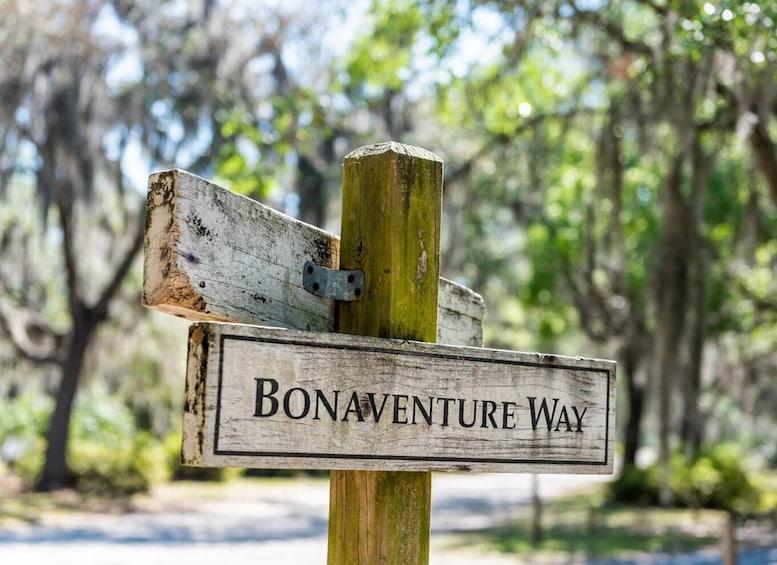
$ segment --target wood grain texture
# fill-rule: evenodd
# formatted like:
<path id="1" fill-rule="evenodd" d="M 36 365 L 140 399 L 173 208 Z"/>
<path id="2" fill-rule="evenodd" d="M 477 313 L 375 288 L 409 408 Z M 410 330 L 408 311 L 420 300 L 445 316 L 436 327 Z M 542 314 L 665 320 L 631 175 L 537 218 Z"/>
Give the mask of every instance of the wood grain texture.
<path id="1" fill-rule="evenodd" d="M 219 323 L 198 323 L 191 326 L 184 429 L 184 460 L 197 465 L 266 468 L 368 469 L 607 474 L 612 472 L 615 422 L 615 362 L 347 335 L 313 333 Z M 272 382 L 277 382 L 277 390 L 270 395 Z"/>
<path id="2" fill-rule="evenodd" d="M 224 321 L 275 326 L 316 331 L 332 331 L 334 327 L 334 301 L 313 296 L 302 288 L 302 266 L 307 259 L 328 268 L 338 268 L 340 240 L 334 235 L 289 217 L 266 206 L 182 170 L 169 170 L 151 175 L 149 183 L 145 245 L 143 302 L 146 306 L 195 321 Z M 482 344 L 483 299 L 476 293 L 445 279 L 440 279 L 438 322 L 438 342 L 476 346 Z"/>
<path id="3" fill-rule="evenodd" d="M 363 269 L 365 277 L 365 293 L 362 301 L 336 304 L 337 332 L 385 338 L 400 338 L 434 342 L 437 336 L 440 234 L 443 164 L 439 157 L 423 149 L 393 142 L 359 148 L 344 158 L 340 269 Z M 414 473 L 385 466 L 378 472 L 333 470 L 330 474 L 330 516 L 328 546 L 328 565 L 385 563 L 395 565 L 427 565 L 429 558 L 431 498 L 431 472 Z"/>
<path id="4" fill-rule="evenodd" d="M 325 267 L 336 268 L 338 261 L 338 242 L 328 233 L 282 214 L 270 208 L 183 171 L 175 170 L 151 175 L 149 186 L 145 248 L 143 301 L 146 306 L 193 320 L 216 320 L 246 323 L 263 323 L 285 327 L 319 331 L 332 330 L 333 302 L 321 299 L 302 289 L 302 266 L 307 259 Z"/>

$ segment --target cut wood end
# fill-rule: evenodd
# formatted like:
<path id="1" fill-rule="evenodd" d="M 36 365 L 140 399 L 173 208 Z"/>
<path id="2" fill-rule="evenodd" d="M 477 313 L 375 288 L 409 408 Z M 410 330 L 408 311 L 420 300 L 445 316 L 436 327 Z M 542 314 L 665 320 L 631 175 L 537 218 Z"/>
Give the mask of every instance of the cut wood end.
<path id="1" fill-rule="evenodd" d="M 166 171 L 153 174 L 149 177 L 146 224 L 144 243 L 143 304 L 149 308 L 164 301 L 170 277 L 177 274 L 172 272 L 175 268 L 179 230 L 175 220 L 175 210 L 179 185 L 176 171 Z"/>
<path id="2" fill-rule="evenodd" d="M 202 313 L 203 317 L 208 317 L 208 309 L 205 299 L 192 285 L 186 272 L 179 267 L 179 243 L 181 231 L 177 208 L 181 190 L 180 179 L 182 171 L 176 170 L 167 170 L 150 175 L 149 180 L 146 227 L 144 246 L 144 279 L 142 301 L 144 306 L 180 315 L 173 310 L 186 310 Z"/>
<path id="3" fill-rule="evenodd" d="M 482 321 L 485 315 L 486 306 L 483 297 L 478 293 L 462 285 L 448 279 L 441 277 L 440 282 L 439 304 L 441 308 L 448 309 L 468 316 L 478 321 Z"/>
<path id="4" fill-rule="evenodd" d="M 149 207 L 157 207 L 172 202 L 176 195 L 178 186 L 177 177 L 181 171 L 175 169 L 153 173 L 149 176 L 148 191 L 148 203 Z"/>
<path id="5" fill-rule="evenodd" d="M 442 158 L 432 152 L 420 147 L 405 144 L 394 141 L 390 141 L 361 147 L 356 149 L 347 155 L 346 154 L 345 160 L 357 159 L 391 152 L 397 154 L 442 163 Z"/>
<path id="6" fill-rule="evenodd" d="M 183 410 L 183 425 L 181 459 L 181 463 L 185 465 L 196 466 L 202 465 L 204 452 L 205 394 L 207 382 L 207 357 L 209 345 L 209 334 L 208 327 L 200 324 L 193 324 L 189 331 L 189 353 L 187 362 L 186 386 Z"/>
<path id="7" fill-rule="evenodd" d="M 175 306 L 196 312 L 207 314 L 207 305 L 203 296 L 194 289 L 185 273 L 184 273 L 174 265 L 172 265 L 169 274 L 166 278 L 163 290 L 155 296 L 156 304 L 145 304 L 148 306 L 162 306 L 166 305 Z"/>
<path id="8" fill-rule="evenodd" d="M 194 312 L 197 319 L 203 320 L 224 321 L 224 316 L 211 315 L 206 299 L 192 287 L 186 274 L 172 265 L 167 275 L 158 279 L 156 283 L 150 283 L 150 279 L 159 277 L 145 274 L 144 289 L 142 293 L 142 306 L 182 317 L 191 318 Z"/>

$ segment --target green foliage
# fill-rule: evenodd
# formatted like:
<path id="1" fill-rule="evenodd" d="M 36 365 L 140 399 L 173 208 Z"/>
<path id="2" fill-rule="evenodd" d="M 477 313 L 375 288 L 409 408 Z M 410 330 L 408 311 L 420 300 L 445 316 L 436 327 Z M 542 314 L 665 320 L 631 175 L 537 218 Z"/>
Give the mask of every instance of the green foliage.
<path id="1" fill-rule="evenodd" d="M 107 445 L 119 445 L 124 439 L 133 435 L 136 431 L 135 420 L 131 411 L 116 398 L 110 395 L 103 386 L 96 384 L 82 391 L 74 407 L 74 416 L 72 424 L 72 441 L 87 441 Z"/>
<path id="2" fill-rule="evenodd" d="M 223 482 L 241 475 L 241 470 L 232 468 L 206 467 L 195 467 L 185 466 L 181 464 L 181 444 L 182 440 L 180 430 L 167 435 L 162 444 L 164 450 L 166 463 L 170 471 L 170 479 L 177 481 L 196 481 Z"/>
<path id="3" fill-rule="evenodd" d="M 85 390 L 74 407 L 70 445 L 69 465 L 77 490 L 107 496 L 123 496 L 145 491 L 153 484 L 167 479 L 170 472 L 164 446 L 151 434 L 138 430 L 131 410 L 98 385 Z M 48 396 L 28 390 L 23 395 L 4 404 L 4 410 L 0 411 L 0 446 L 5 446 L 7 460 L 9 448 L 14 450 L 12 461 L 6 461 L 8 468 L 19 475 L 28 486 L 32 486 L 41 469 L 45 444 L 44 438 L 53 403 Z"/>
<path id="4" fill-rule="evenodd" d="M 106 496 L 125 496 L 148 490 L 152 484 L 167 479 L 168 471 L 164 449 L 156 438 L 137 429 L 134 416 L 128 407 L 109 395 L 99 386 L 92 386 L 79 397 L 74 408 L 69 454 L 69 464 L 78 490 Z"/>
<path id="5" fill-rule="evenodd" d="M 265 131 L 255 125 L 248 114 L 233 109 L 224 119 L 220 133 L 224 140 L 220 148 L 218 157 L 216 161 L 215 180 L 229 186 L 230 190 L 257 199 L 265 198 L 275 184 L 275 176 L 271 168 L 272 161 L 264 160 L 262 150 L 269 151 L 271 147 L 284 154 L 289 148 L 275 141 L 280 136 L 280 132 L 272 127 L 270 123 L 263 124 Z M 282 131 L 286 132 L 291 124 L 284 123 Z"/>
<path id="6" fill-rule="evenodd" d="M 655 464 L 645 468 L 630 465 L 623 468 L 618 478 L 608 484 L 608 496 L 611 501 L 625 504 L 643 506 L 656 506 L 659 502 L 659 481 L 658 468 Z"/>
<path id="7" fill-rule="evenodd" d="M 339 157 L 366 135 L 372 143 L 387 130 L 438 151 L 446 160 L 444 272 L 483 293 L 489 306 L 485 331 L 489 345 L 579 354 L 618 355 L 628 349 L 643 369 L 657 366 L 655 342 L 666 330 L 657 317 L 658 267 L 676 245 L 661 249 L 662 228 L 691 221 L 699 252 L 683 258 L 690 280 L 664 284 L 686 305 L 673 386 L 682 387 L 695 353 L 702 359 L 698 401 L 700 424 L 709 441 L 738 439 L 767 460 L 777 461 L 774 438 L 777 388 L 772 377 L 777 330 L 777 219 L 751 141 L 756 123 L 774 140 L 777 2 L 682 2 L 448 1 L 374 0 L 360 20 L 352 46 L 343 45 L 352 32 L 336 37 L 337 47 L 317 40 L 319 31 L 341 23 L 328 14 L 352 12 L 347 2 L 293 13 L 274 7 L 256 21 L 224 7 L 158 13 L 153 2 L 133 6 L 89 4 L 89 16 L 112 14 L 134 40 L 112 44 L 100 35 L 101 24 L 63 35 L 44 23 L 62 20 L 70 3 L 40 13 L 60 16 L 9 19 L 7 84 L 24 95 L 8 103 L 3 156 L 13 182 L 0 186 L 0 253 L 0 316 L 17 308 L 40 313 L 57 336 L 70 329 L 69 298 L 86 288 L 87 304 L 100 290 L 92 271 L 105 278 L 118 247 L 108 235 L 124 235 L 132 191 L 98 191 L 80 204 L 97 208 L 75 227 L 112 228 L 98 243 L 85 229 L 74 243 L 83 281 L 68 291 L 61 251 L 62 229 L 56 225 L 40 230 L 35 198 L 54 203 L 51 182 L 36 183 L 97 160 L 96 187 L 110 186 L 117 166 L 128 176 L 137 143 L 152 162 L 190 167 L 241 193 L 260 199 L 293 182 L 300 155 L 311 158 L 327 184 L 340 185 Z M 137 472 L 127 460 L 118 468 L 102 468 L 100 446 L 114 445 L 141 458 L 148 451 L 139 429 L 165 435 L 180 396 L 160 377 L 168 350 L 149 338 L 128 363 L 93 373 L 126 400 L 108 402 L 102 392 L 77 407 L 73 435 L 86 442 L 73 466 L 90 477 Z M 47 396 L 24 394 L 0 414 L 0 437 L 15 468 L 31 478 L 40 465 L 44 421 L 52 406 Z M 686 504 L 727 504 L 741 495 L 720 486 L 736 479 L 720 454 L 674 468 L 676 498 Z M 649 500 L 656 492 L 656 472 L 624 471 L 621 496 Z M 691 210 L 681 221 L 668 215 L 667 189 L 673 159 L 679 158 L 681 204 Z M 87 152 L 49 151 L 50 141 L 71 139 L 52 126 L 71 122 L 92 141 L 67 145 Z M 92 58 L 70 60 L 56 39 L 78 32 Z M 221 471 L 178 468 L 178 440 L 164 447 L 176 476 L 221 476 Z M 137 313 L 115 301 L 110 308 L 122 329 L 136 324 Z M 137 57 L 140 71 L 122 81 L 106 79 Z M 54 59 L 68 65 L 23 73 L 19 66 Z M 78 100 L 79 113 L 38 131 L 51 116 L 68 117 L 66 100 Z M 650 382 L 642 399 L 651 410 L 658 386 Z M 114 488 L 134 489 L 143 483 L 135 477 Z M 49 161 L 48 154 L 79 157 L 72 162 Z M 207 26 L 210 12 L 230 25 Z M 91 79 L 71 82 L 68 67 Z M 123 288 L 136 308 L 137 286 Z M 699 341 L 691 336 L 696 320 L 704 326 Z M 48 83 L 52 88 L 33 88 L 31 76 Z M 244 49 L 239 37 L 254 37 L 253 48 Z M 13 349 L 0 342 L 0 362 Z M 46 101 L 63 87 L 71 94 Z"/>
<path id="8" fill-rule="evenodd" d="M 705 0 L 682 5 L 676 31 L 684 48 L 692 53 L 704 50 L 710 50 L 716 45 L 727 44 L 738 56 L 749 60 L 756 67 L 762 67 L 767 60 L 774 61 L 777 57 L 777 41 L 753 42 L 753 38 L 762 35 L 774 37 L 773 32 L 777 19 L 777 5 L 771 2 L 741 2 L 737 1 L 709 2 Z"/>
<path id="9" fill-rule="evenodd" d="M 3 404 L 4 409 L 0 411 L 0 445 L 13 437 L 23 441 L 28 441 L 43 434 L 46 428 L 52 408 L 51 398 L 44 394 L 30 390 L 26 390 L 19 396 L 5 400 Z"/>
<path id="10" fill-rule="evenodd" d="M 35 478 L 39 472 L 43 462 L 43 451 L 45 447 L 44 435 L 53 406 L 51 398 L 46 395 L 28 389 L 18 397 L 5 401 L 0 412 L 0 451 L 3 463 L 12 471 L 16 473 L 24 479 L 27 486 L 32 486 Z"/>
<path id="11" fill-rule="evenodd" d="M 777 512 L 777 478 L 772 474 L 759 476 L 755 479 L 754 483 L 760 494 L 758 506 L 756 511 L 761 514 L 774 516 Z"/>
<path id="12" fill-rule="evenodd" d="M 708 537 L 699 537 L 669 530 L 652 532 L 648 530 L 634 527 L 614 527 L 598 528 L 593 532 L 580 523 L 556 525 L 546 528 L 539 543 L 531 543 L 531 532 L 530 527 L 503 529 L 481 533 L 478 541 L 482 541 L 491 549 L 501 553 L 525 556 L 529 560 L 536 560 L 538 555 L 557 556 L 585 556 L 592 559 L 617 558 L 625 558 L 637 555 L 660 553 L 687 553 L 708 546 L 716 540 Z M 555 559 L 548 558 L 547 562 L 556 562 Z"/>
<path id="13" fill-rule="evenodd" d="M 517 557 L 519 561 L 557 563 L 607 559 L 632 561 L 647 554 L 686 553 L 716 544 L 717 537 L 698 533 L 720 528 L 720 513 L 716 511 L 693 511 L 674 509 L 651 509 L 606 505 L 602 506 L 599 496 L 583 495 L 543 501 L 540 540 L 534 539 L 532 521 L 527 508 L 519 512 L 519 516 L 513 523 L 495 528 L 461 534 L 457 541 L 472 550 L 473 546 L 481 546 L 485 549 Z"/>
<path id="14" fill-rule="evenodd" d="M 373 8 L 373 28 L 371 34 L 365 34 L 357 39 L 350 53 L 346 68 L 349 78 L 349 87 L 363 88 L 367 92 L 385 88 L 396 90 L 400 88 L 409 75 L 413 58 L 413 48 L 418 33 L 424 24 L 420 7 L 417 3 L 408 1 L 393 1 L 386 3 L 374 3 Z"/>
<path id="15" fill-rule="evenodd" d="M 75 486 L 80 491 L 103 496 L 126 496 L 146 491 L 154 484 L 167 479 L 168 471 L 164 448 L 156 438 L 144 432 L 137 432 L 133 435 L 123 437 L 116 443 L 106 443 L 96 440 L 74 438 L 70 445 L 69 456 L 71 471 L 75 477 Z"/>
<path id="16" fill-rule="evenodd" d="M 718 509 L 741 513 L 751 513 L 759 510 L 758 504 L 760 493 L 755 481 L 753 472 L 747 468 L 746 461 L 740 448 L 732 444 L 719 444 L 702 451 L 688 463 L 681 453 L 674 453 L 670 463 L 670 475 L 668 485 L 671 500 L 677 507 Z M 609 499 L 613 502 L 634 505 L 651 506 L 659 503 L 659 468 L 657 463 L 643 469 L 632 466 L 625 467 L 620 476 L 608 486 Z"/>
<path id="17" fill-rule="evenodd" d="M 678 505 L 696 508 L 700 507 L 727 510 L 742 513 L 746 513 L 756 509 L 759 495 L 755 486 L 741 449 L 731 444 L 720 444 L 702 452 L 687 466 L 679 456 L 674 456 L 671 467 L 672 472 L 669 486 Z"/>

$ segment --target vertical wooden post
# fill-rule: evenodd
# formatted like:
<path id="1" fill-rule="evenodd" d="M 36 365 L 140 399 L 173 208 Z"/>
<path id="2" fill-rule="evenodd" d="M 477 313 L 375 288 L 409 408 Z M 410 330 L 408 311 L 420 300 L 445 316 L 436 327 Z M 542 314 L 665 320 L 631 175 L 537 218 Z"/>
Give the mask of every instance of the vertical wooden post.
<path id="1" fill-rule="evenodd" d="M 338 332 L 389 338 L 409 339 L 431 342 L 436 340 L 440 226 L 443 168 L 441 159 L 426 150 L 393 142 L 359 148 L 344 159 L 343 201 L 340 269 L 362 269 L 365 274 L 365 295 L 360 302 L 338 303 L 335 326 Z M 328 565 L 427 564 L 429 559 L 431 472 L 331 471 L 328 555 Z"/>
<path id="2" fill-rule="evenodd" d="M 539 476 L 536 474 L 531 474 L 531 497 L 532 507 L 531 530 L 530 542 L 537 547 L 542 541 L 543 536 L 542 519 L 542 502 L 539 490 Z"/>
<path id="3" fill-rule="evenodd" d="M 737 565 L 737 550 L 735 520 L 732 512 L 726 510 L 724 518 L 723 530 L 721 538 L 722 550 L 722 561 L 723 565 Z"/>

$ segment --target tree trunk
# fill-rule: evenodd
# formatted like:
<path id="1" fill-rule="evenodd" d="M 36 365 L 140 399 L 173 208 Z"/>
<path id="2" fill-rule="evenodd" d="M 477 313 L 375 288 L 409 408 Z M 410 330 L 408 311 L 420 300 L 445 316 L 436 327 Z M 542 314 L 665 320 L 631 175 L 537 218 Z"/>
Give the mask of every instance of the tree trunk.
<path id="1" fill-rule="evenodd" d="M 701 391 L 701 380 L 702 366 L 704 359 L 704 340 L 707 323 L 707 271 L 702 249 L 700 245 L 696 245 L 694 265 L 692 306 L 693 308 L 691 333 L 690 337 L 688 366 L 682 381 L 683 410 L 680 425 L 680 436 L 687 459 L 691 459 L 698 451 L 701 446 L 703 428 L 699 411 L 699 395 Z M 700 239 L 701 235 L 697 234 L 695 239 Z"/>
<path id="2" fill-rule="evenodd" d="M 680 374 L 681 348 L 686 326 L 689 271 L 688 266 L 688 229 L 695 229 L 688 205 L 682 193 L 682 178 L 683 155 L 679 154 L 675 158 L 663 189 L 661 206 L 662 226 L 658 246 L 658 255 L 654 275 L 656 321 L 654 362 L 656 375 L 659 380 L 659 440 L 660 496 L 662 505 L 671 502 L 668 489 L 669 475 L 670 443 L 672 427 L 672 415 L 671 404 L 676 383 Z"/>
<path id="3" fill-rule="evenodd" d="M 639 446 L 643 412 L 644 412 L 645 390 L 644 384 L 637 382 L 637 377 L 626 371 L 627 400 L 629 409 L 624 432 L 624 458 L 623 463 L 624 467 L 636 465 L 636 457 Z"/>
<path id="4" fill-rule="evenodd" d="M 73 319 L 73 328 L 67 353 L 62 368 L 62 374 L 54 411 L 48 430 L 44 466 L 36 488 L 39 491 L 46 492 L 66 487 L 72 486 L 72 480 L 67 463 L 66 455 L 72 409 L 87 348 L 96 326 L 90 321 L 88 312 L 83 312 L 78 319 Z"/>
<path id="5" fill-rule="evenodd" d="M 327 196 L 325 192 L 324 178 L 311 159 L 301 154 L 298 159 L 296 185 L 296 189 L 300 198 L 299 209 L 299 219 L 307 223 L 317 226 L 324 226 L 326 221 Z"/>
<path id="6" fill-rule="evenodd" d="M 624 434 L 624 466 L 636 466 L 636 457 L 640 442 L 641 428 L 645 405 L 647 378 L 645 371 L 645 359 L 649 352 L 650 345 L 648 333 L 637 323 L 632 326 L 620 351 L 618 356 L 626 386 L 628 413 L 626 419 Z"/>
<path id="7" fill-rule="evenodd" d="M 680 435 L 686 458 L 690 460 L 698 451 L 701 445 L 703 427 L 700 419 L 699 400 L 707 320 L 707 291 L 708 271 L 705 253 L 704 237 L 697 227 L 700 223 L 700 210 L 708 179 L 709 160 L 705 156 L 701 145 L 701 141 L 698 137 L 694 143 L 693 156 L 693 175 L 692 204 L 695 223 L 690 230 L 689 258 L 692 270 L 692 277 L 689 287 L 690 292 L 691 320 L 687 369 L 683 372 L 684 376 L 682 383 L 683 408 L 681 420 Z"/>
<path id="8" fill-rule="evenodd" d="M 763 176 L 769 190 L 773 202 L 777 207 L 777 151 L 771 138 L 767 127 L 760 118 L 749 138 L 750 144 L 754 154 L 756 162 Z"/>
<path id="9" fill-rule="evenodd" d="M 81 374 L 86 353 L 96 328 L 108 317 L 108 304 L 118 294 L 120 286 L 130 269 L 133 260 L 142 245 L 144 221 L 138 221 L 137 228 L 109 283 L 105 287 L 94 305 L 86 305 L 81 296 L 78 278 L 78 254 L 74 252 L 72 186 L 66 185 L 59 189 L 57 197 L 67 284 L 69 311 L 72 327 L 67 339 L 60 384 L 56 397 L 55 407 L 47 434 L 47 444 L 43 469 L 37 485 L 38 491 L 50 491 L 72 485 L 72 480 L 67 463 L 67 447 L 72 409 Z M 145 219 L 145 209 L 140 209 L 138 220 Z"/>

